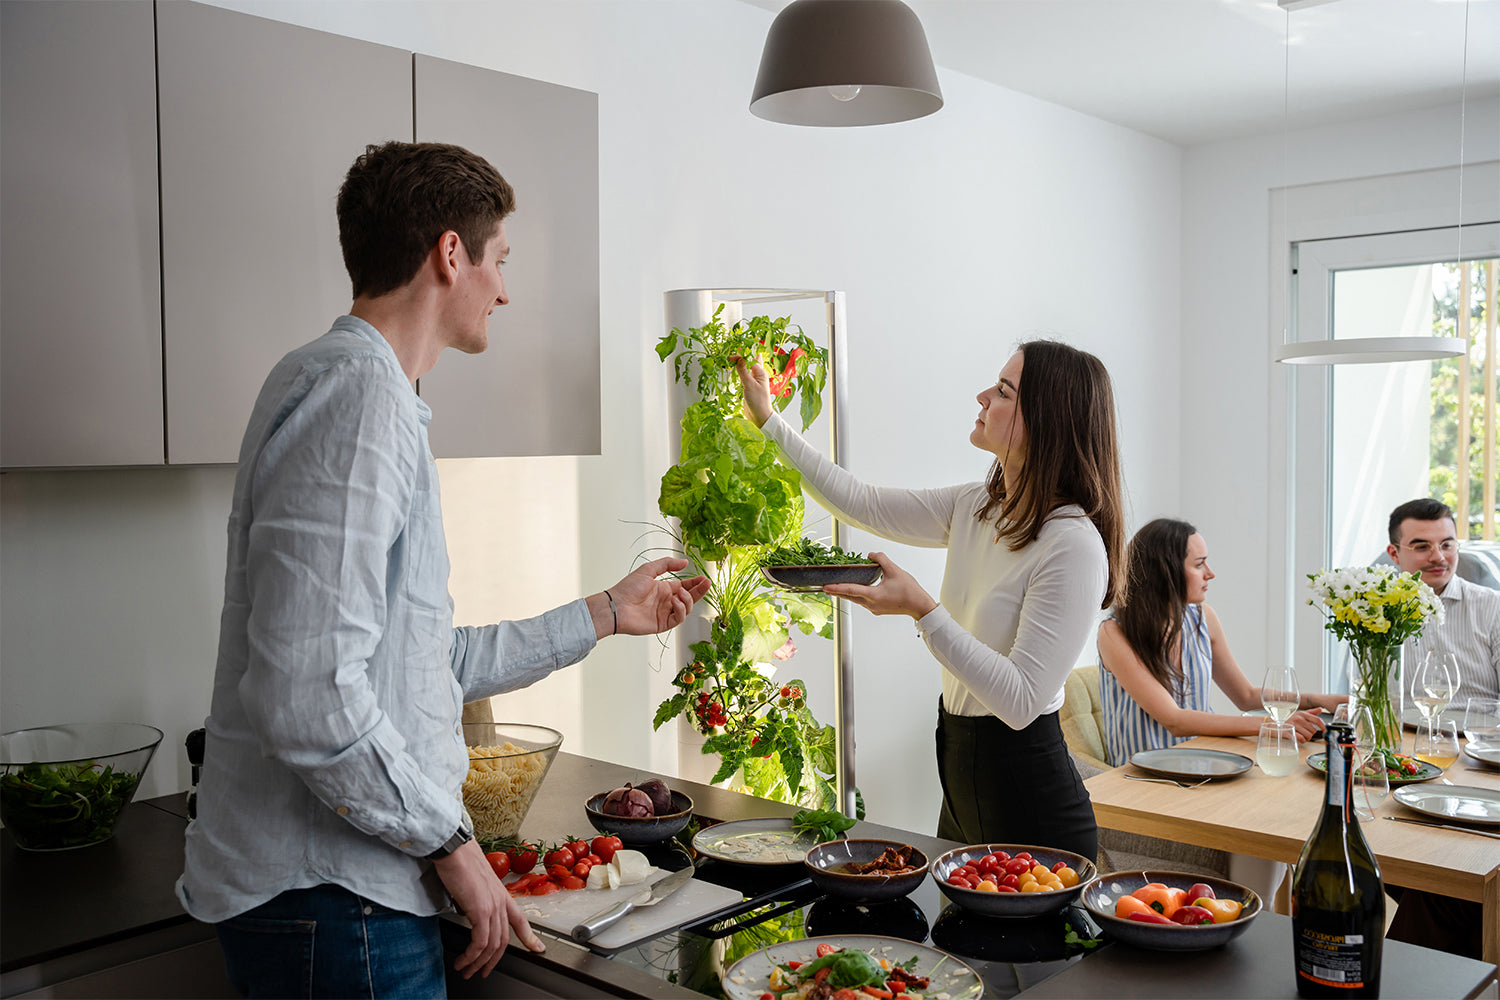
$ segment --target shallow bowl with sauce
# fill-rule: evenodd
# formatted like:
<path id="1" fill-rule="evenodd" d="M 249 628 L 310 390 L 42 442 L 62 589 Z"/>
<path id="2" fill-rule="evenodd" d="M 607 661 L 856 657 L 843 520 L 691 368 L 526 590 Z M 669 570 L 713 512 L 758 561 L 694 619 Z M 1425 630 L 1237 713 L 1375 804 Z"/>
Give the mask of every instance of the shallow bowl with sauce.
<path id="1" fill-rule="evenodd" d="M 818 845 L 808 852 L 804 865 L 814 885 L 831 896 L 848 901 L 865 902 L 884 902 L 904 897 L 922 883 L 930 868 L 929 860 L 921 850 L 897 841 L 855 838 L 835 840 Z M 910 870 L 898 873 L 878 872 L 859 874 L 847 870 L 850 863 L 866 863 L 876 860 L 887 848 L 910 847 L 909 863 L 913 866 Z"/>

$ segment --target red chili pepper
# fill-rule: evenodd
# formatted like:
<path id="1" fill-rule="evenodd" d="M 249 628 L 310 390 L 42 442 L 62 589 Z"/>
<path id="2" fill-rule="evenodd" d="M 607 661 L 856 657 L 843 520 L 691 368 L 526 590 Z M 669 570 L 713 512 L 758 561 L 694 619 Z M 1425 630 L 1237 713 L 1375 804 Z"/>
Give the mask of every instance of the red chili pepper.
<path id="1" fill-rule="evenodd" d="M 1155 912 L 1138 911 L 1130 913 L 1127 919 L 1138 922 L 1157 924 L 1173 925 L 1173 921 Z"/>

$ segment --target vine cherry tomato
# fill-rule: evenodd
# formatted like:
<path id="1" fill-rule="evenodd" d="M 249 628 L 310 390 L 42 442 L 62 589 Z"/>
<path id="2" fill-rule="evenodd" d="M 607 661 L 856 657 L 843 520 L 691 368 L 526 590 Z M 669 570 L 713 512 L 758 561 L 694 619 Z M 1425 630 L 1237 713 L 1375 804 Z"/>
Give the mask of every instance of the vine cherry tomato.
<path id="1" fill-rule="evenodd" d="M 536 866 L 538 859 L 538 853 L 528 845 L 523 845 L 521 848 L 506 852 L 510 858 L 510 871 L 519 875 L 527 874 Z"/>
<path id="2" fill-rule="evenodd" d="M 619 837 L 612 836 L 600 836 L 594 838 L 590 845 L 591 853 L 599 857 L 600 861 L 608 864 L 616 851 L 622 849 L 622 843 Z"/>
<path id="3" fill-rule="evenodd" d="M 550 871 L 557 865 L 571 869 L 574 862 L 573 852 L 565 847 L 561 847 L 548 852 L 542 859 L 545 867 Z"/>
<path id="4" fill-rule="evenodd" d="M 567 890 L 574 890 L 583 889 L 586 883 L 584 879 L 573 875 L 568 875 L 559 880 L 560 888 Z"/>
<path id="5" fill-rule="evenodd" d="M 497 877 L 503 880 L 511 869 L 511 859 L 504 851 L 494 851 L 486 854 L 486 858 Z"/>
<path id="6" fill-rule="evenodd" d="M 584 858 L 589 852 L 589 845 L 587 841 L 579 839 L 575 839 L 567 842 L 565 846 L 573 853 L 575 862 Z"/>
<path id="7" fill-rule="evenodd" d="M 586 859 L 576 863 L 573 868 L 573 874 L 578 877 L 582 878 L 586 878 L 593 865 Z"/>

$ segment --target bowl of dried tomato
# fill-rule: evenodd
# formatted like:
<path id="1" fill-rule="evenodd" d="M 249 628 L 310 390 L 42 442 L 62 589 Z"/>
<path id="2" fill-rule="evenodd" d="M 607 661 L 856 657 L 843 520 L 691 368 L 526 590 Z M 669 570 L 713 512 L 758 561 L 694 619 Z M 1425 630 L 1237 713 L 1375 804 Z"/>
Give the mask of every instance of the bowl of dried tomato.
<path id="1" fill-rule="evenodd" d="M 830 895 L 851 902 L 882 902 L 906 897 L 925 879 L 930 867 L 928 857 L 919 848 L 889 840 L 855 838 L 834 840 L 818 845 L 809 851 L 804 861 L 805 868 L 814 885 Z"/>

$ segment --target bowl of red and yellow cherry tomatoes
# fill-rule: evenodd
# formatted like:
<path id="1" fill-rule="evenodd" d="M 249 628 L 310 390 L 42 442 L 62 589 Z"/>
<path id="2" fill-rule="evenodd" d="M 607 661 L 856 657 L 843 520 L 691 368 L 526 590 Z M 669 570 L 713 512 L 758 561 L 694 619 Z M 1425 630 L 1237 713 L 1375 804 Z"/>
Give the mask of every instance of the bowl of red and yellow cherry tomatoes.
<path id="1" fill-rule="evenodd" d="M 1024 845 L 985 844 L 966 846 L 949 851 L 932 863 L 931 874 L 944 895 L 959 906 L 988 916 L 1009 917 L 1027 917 L 1059 911 L 1072 902 L 1097 875 L 1095 865 L 1084 856 L 1059 849 Z"/>
<path id="2" fill-rule="evenodd" d="M 1221 878 L 1167 871 L 1132 871 L 1099 876 L 1082 894 L 1082 902 L 1108 937 L 1144 949 L 1167 951 L 1198 951 L 1220 946 L 1242 933 L 1262 909 L 1262 900 L 1252 889 Z"/>

